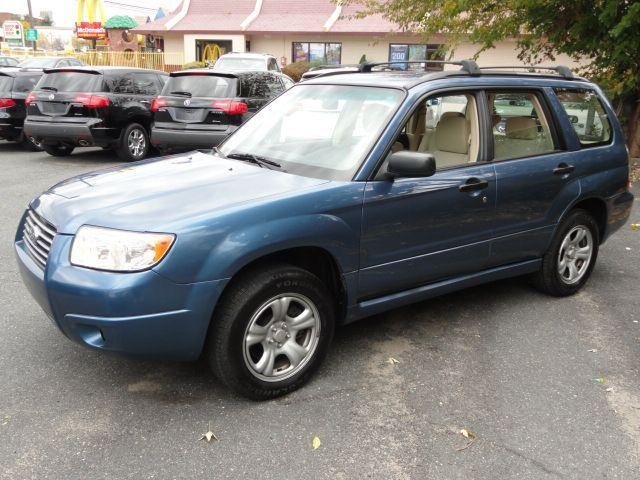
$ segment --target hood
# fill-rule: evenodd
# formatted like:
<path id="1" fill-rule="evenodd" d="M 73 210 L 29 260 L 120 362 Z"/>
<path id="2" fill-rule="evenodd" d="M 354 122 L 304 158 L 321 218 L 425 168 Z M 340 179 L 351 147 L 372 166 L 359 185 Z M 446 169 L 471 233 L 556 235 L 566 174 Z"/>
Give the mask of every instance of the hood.
<path id="1" fill-rule="evenodd" d="M 81 225 L 86 224 L 139 231 L 175 232 L 181 224 L 197 222 L 200 216 L 208 217 L 213 213 L 270 197 L 316 186 L 329 181 L 289 174 L 236 160 L 225 159 L 220 156 L 196 152 L 161 158 L 84 174 L 59 183 L 33 201 L 31 207 L 56 227 L 59 233 L 74 234 Z"/>

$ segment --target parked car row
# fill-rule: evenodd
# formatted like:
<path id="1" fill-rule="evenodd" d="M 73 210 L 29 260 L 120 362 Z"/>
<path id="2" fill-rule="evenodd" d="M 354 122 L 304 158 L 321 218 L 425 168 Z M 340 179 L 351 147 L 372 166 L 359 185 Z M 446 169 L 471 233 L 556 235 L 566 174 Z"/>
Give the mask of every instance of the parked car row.
<path id="1" fill-rule="evenodd" d="M 40 148 L 52 156 L 68 156 L 78 147 L 100 147 L 114 150 L 123 161 L 140 161 L 152 150 L 163 152 L 215 147 L 272 99 L 291 87 L 294 83 L 290 78 L 276 70 L 269 70 L 270 58 L 262 60 L 255 53 L 250 60 L 263 61 L 263 65 L 255 65 L 259 70 L 192 69 L 170 73 L 146 69 L 122 67 L 93 67 L 78 65 L 33 70 L 29 68 L 0 69 L 0 138 L 22 141 L 31 148 Z M 232 59 L 241 60 L 245 56 L 237 54 Z"/>

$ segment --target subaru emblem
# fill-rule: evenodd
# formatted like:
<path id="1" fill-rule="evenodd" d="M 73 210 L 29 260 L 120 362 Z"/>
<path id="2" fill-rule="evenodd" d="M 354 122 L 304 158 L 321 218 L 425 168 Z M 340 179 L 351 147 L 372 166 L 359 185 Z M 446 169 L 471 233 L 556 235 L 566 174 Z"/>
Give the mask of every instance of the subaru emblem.
<path id="1" fill-rule="evenodd" d="M 190 99 L 185 99 L 183 103 L 184 103 L 184 106 L 189 106 L 191 102 Z"/>
<path id="2" fill-rule="evenodd" d="M 54 100 L 55 96 L 53 93 L 49 95 L 48 98 L 50 100 Z"/>
<path id="3" fill-rule="evenodd" d="M 41 232 L 40 228 L 36 225 L 34 225 L 32 229 L 32 234 L 31 236 L 33 241 L 36 242 L 39 238 L 42 232 Z"/>

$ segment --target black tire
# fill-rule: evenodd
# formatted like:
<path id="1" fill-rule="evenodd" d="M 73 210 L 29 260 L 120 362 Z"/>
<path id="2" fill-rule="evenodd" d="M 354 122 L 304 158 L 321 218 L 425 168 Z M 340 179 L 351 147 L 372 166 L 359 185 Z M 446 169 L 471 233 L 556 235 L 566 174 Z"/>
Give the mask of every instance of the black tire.
<path id="1" fill-rule="evenodd" d="M 32 137 L 28 137 L 22 134 L 20 138 L 20 142 L 22 146 L 25 150 L 34 152 L 39 151 L 43 151 L 43 147 L 42 142 L 38 142 Z"/>
<path id="2" fill-rule="evenodd" d="M 321 280 L 306 270 L 286 264 L 271 264 L 245 273 L 232 284 L 224 294 L 212 319 L 207 341 L 206 356 L 216 377 L 233 390 L 241 395 L 254 400 L 266 400 L 286 394 L 302 386 L 319 366 L 326 355 L 334 333 L 335 315 L 335 308 L 328 290 Z M 298 371 L 293 370 L 291 376 L 278 380 L 266 381 L 259 378 L 246 363 L 244 338 L 251 319 L 267 301 L 283 294 L 299 295 L 313 303 L 319 315 L 320 332 L 315 349 L 304 362 L 300 362 Z M 275 360 L 281 357 L 283 353 L 273 353 Z"/>
<path id="3" fill-rule="evenodd" d="M 590 213 L 581 209 L 577 209 L 570 212 L 560 224 L 548 250 L 543 257 L 542 267 L 532 278 L 535 287 L 541 291 L 550 295 L 560 297 L 569 296 L 578 292 L 588 280 L 595 265 L 597 258 L 600 240 L 599 235 L 599 229 L 596 221 Z M 584 272 L 575 283 L 569 283 L 565 276 L 560 274 L 559 269 L 560 255 L 564 253 L 561 248 L 566 236 L 577 227 L 585 227 L 591 233 L 592 253 Z"/>
<path id="4" fill-rule="evenodd" d="M 138 161 L 145 158 L 149 150 L 149 137 L 145 127 L 137 123 L 130 123 L 123 131 L 119 140 L 119 142 L 115 150 L 118 157 L 122 160 L 127 162 Z M 140 151 L 135 146 L 131 147 L 130 144 L 130 137 L 133 135 L 141 135 L 142 146 Z"/>
<path id="5" fill-rule="evenodd" d="M 74 150 L 74 146 L 62 145 L 43 145 L 43 150 L 50 155 L 57 157 L 63 157 L 70 156 Z"/>

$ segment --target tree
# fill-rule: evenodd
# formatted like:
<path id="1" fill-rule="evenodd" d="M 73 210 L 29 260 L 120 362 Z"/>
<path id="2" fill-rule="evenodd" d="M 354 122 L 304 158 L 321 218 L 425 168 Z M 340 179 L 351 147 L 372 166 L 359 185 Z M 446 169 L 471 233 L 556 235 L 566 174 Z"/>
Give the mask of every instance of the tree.
<path id="1" fill-rule="evenodd" d="M 361 4 L 357 17 L 380 14 L 394 22 L 403 30 L 412 31 L 428 36 L 437 33 L 445 33 L 448 39 L 445 48 L 451 53 L 462 40 L 478 43 L 478 54 L 494 46 L 496 42 L 508 38 L 516 39 L 520 59 L 528 63 L 536 64 L 546 60 L 553 60 L 556 53 L 564 53 L 585 64 L 582 74 L 600 83 L 615 100 L 616 110 L 627 118 L 626 129 L 631 156 L 640 156 L 640 0 L 346 0 L 346 3 Z"/>

